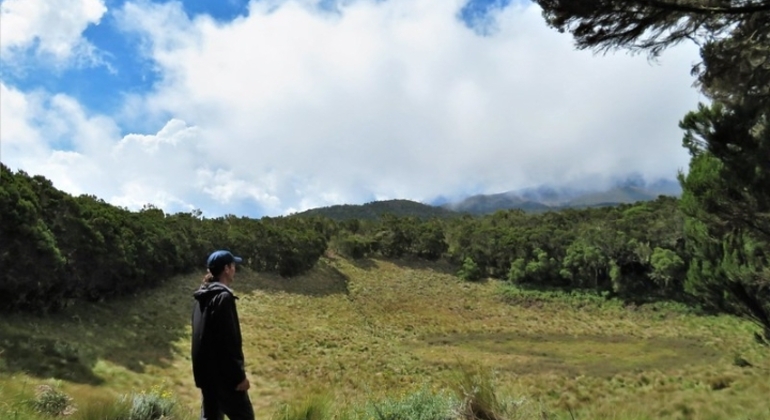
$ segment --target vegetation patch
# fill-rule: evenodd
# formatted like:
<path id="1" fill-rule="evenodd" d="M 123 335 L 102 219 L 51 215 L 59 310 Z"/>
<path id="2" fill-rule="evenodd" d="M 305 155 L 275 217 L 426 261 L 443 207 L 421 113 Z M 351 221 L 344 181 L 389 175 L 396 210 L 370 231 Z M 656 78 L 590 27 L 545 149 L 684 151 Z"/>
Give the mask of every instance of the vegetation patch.
<path id="1" fill-rule="evenodd" d="M 614 336 L 578 336 L 562 334 L 483 333 L 471 333 L 436 335 L 422 338 L 426 345 L 443 347 L 449 349 L 458 348 L 465 349 L 467 353 L 482 353 L 497 360 L 496 367 L 518 374 L 556 373 L 568 376 L 592 376 L 611 377 L 619 373 L 643 370 L 658 370 L 665 371 L 686 366 L 714 363 L 722 359 L 722 354 L 713 348 L 705 346 L 698 339 L 688 338 L 654 337 L 648 339 L 618 335 Z"/>

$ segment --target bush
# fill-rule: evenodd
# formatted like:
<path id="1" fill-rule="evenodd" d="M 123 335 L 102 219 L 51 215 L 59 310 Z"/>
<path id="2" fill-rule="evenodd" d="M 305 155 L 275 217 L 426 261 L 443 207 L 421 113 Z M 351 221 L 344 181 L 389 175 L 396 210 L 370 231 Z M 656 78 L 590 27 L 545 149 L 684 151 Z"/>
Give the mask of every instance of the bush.
<path id="1" fill-rule="evenodd" d="M 331 400 L 327 395 L 321 394 L 314 394 L 299 403 L 285 405 L 273 416 L 274 420 L 322 420 L 331 418 Z"/>
<path id="2" fill-rule="evenodd" d="M 72 414 L 76 409 L 72 403 L 72 398 L 60 390 L 58 382 L 55 386 L 47 385 L 40 385 L 37 389 L 37 395 L 32 401 L 32 406 L 36 412 L 49 416 L 64 416 Z"/>
<path id="3" fill-rule="evenodd" d="M 457 274 L 460 278 L 464 280 L 471 281 L 479 280 L 481 277 L 481 270 L 479 267 L 471 257 L 466 257 L 461 268 Z"/>
<path id="4" fill-rule="evenodd" d="M 549 418 L 545 411 L 531 402 L 523 399 L 519 400 L 504 398 L 497 391 L 493 373 L 479 365 L 464 365 L 456 375 L 454 390 L 459 401 L 458 406 L 458 418 L 466 420 L 512 420 L 542 418 Z"/>
<path id="5" fill-rule="evenodd" d="M 369 403 L 366 408 L 366 412 L 363 418 L 382 420 L 450 420 L 455 418 L 455 409 L 457 402 L 452 396 L 444 393 L 434 393 L 425 387 L 418 391 L 399 398 L 392 398 L 386 399 L 378 403 Z"/>
<path id="6" fill-rule="evenodd" d="M 94 399 L 87 402 L 79 409 L 77 419 L 80 420 L 125 420 L 129 418 L 131 410 L 131 405 L 129 401 L 112 399 Z"/>
<path id="7" fill-rule="evenodd" d="M 365 236 L 357 234 L 349 234 L 343 233 L 337 237 L 332 245 L 338 252 L 346 256 L 354 259 L 358 259 L 366 257 L 372 252 L 374 244 L 373 245 L 373 240 Z"/>
<path id="8" fill-rule="evenodd" d="M 170 416 L 173 412 L 176 405 L 176 401 L 172 397 L 171 393 L 159 387 L 154 387 L 148 392 L 143 391 L 140 393 L 124 397 L 124 401 L 129 401 L 131 405 L 129 412 L 128 420 L 158 420 Z"/>

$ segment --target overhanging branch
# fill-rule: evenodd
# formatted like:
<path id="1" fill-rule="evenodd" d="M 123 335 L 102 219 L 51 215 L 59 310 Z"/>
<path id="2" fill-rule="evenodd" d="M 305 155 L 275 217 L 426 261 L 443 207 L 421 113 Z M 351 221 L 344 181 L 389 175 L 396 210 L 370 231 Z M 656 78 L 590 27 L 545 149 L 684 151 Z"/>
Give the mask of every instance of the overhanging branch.
<path id="1" fill-rule="evenodd" d="M 698 6 L 662 0 L 632 0 L 637 3 L 666 10 L 699 14 L 749 14 L 761 12 L 766 12 L 770 11 L 770 2 L 761 2 L 743 6 L 725 7 L 716 7 Z"/>

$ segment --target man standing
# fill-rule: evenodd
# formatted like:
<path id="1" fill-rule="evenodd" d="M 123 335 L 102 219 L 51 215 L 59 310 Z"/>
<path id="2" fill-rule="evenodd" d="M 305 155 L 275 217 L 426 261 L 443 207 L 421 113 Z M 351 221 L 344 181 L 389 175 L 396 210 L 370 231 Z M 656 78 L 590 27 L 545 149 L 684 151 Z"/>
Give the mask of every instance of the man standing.
<path id="1" fill-rule="evenodd" d="M 255 420 L 254 412 L 247 392 L 251 385 L 246 377 L 240 326 L 235 302 L 237 298 L 230 287 L 234 279 L 237 264 L 241 263 L 242 259 L 225 250 L 212 252 L 207 261 L 208 273 L 199 289 L 194 292 L 195 301 L 192 316 L 192 367 L 196 387 L 201 389 L 202 399 L 201 420 L 223 420 L 225 414 L 231 420 Z"/>

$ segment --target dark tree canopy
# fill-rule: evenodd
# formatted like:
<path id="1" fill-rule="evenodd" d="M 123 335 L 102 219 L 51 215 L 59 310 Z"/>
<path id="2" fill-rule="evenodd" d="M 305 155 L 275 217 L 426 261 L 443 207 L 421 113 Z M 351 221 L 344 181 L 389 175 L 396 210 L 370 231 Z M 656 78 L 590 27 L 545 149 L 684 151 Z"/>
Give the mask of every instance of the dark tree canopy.
<path id="1" fill-rule="evenodd" d="M 634 52 L 645 52 L 655 58 L 664 50 L 683 41 L 691 41 L 700 46 L 702 62 L 692 68 L 698 84 L 708 97 L 730 103 L 737 103 L 746 100 L 767 100 L 770 95 L 770 1 L 749 0 L 536 0 L 543 10 L 543 15 L 547 23 L 561 32 L 571 32 L 578 48 L 599 51 L 622 49 Z"/>
<path id="2" fill-rule="evenodd" d="M 694 65 L 692 72 L 697 78 L 696 84 L 712 102 L 685 116 L 679 125 L 685 132 L 683 143 L 692 156 L 688 175 L 680 175 L 683 192 L 681 206 L 686 216 L 685 234 L 689 259 L 686 287 L 689 292 L 715 307 L 746 316 L 764 328 L 765 337 L 770 340 L 770 269 L 767 250 L 770 245 L 770 82 L 770 0 L 535 0 L 542 7 L 546 23 L 562 32 L 571 32 L 578 48 L 598 51 L 623 50 L 646 53 L 655 58 L 665 49 L 683 41 L 691 41 L 699 46 L 702 61 Z M 665 263 L 661 275 L 666 278 L 669 264 Z"/>

